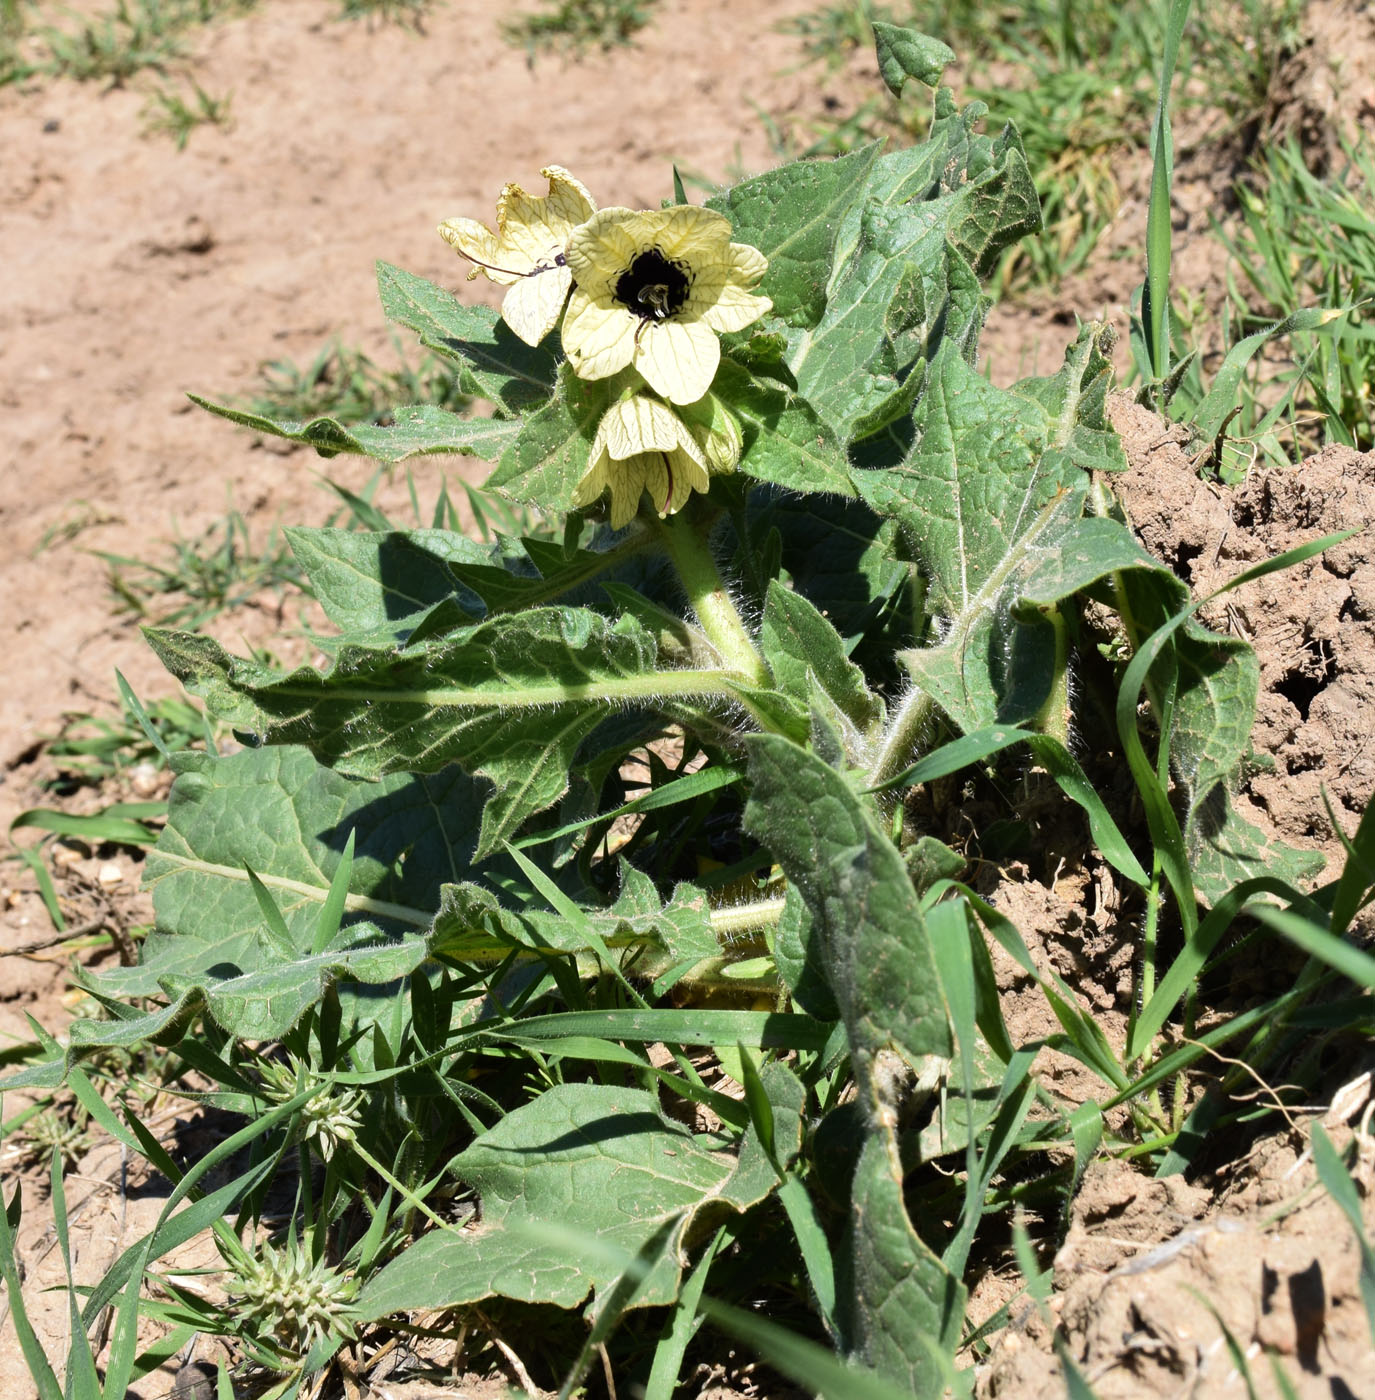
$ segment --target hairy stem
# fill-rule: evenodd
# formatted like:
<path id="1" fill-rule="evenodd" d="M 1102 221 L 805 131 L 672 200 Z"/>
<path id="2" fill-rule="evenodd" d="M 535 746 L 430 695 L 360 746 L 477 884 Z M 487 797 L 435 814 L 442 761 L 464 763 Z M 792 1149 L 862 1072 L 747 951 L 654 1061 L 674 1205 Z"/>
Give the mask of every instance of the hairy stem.
<path id="1" fill-rule="evenodd" d="M 1046 609 L 1044 616 L 1054 633 L 1054 672 L 1050 692 L 1034 725 L 1067 746 L 1069 737 L 1068 627 L 1062 610 L 1056 606 Z"/>
<path id="2" fill-rule="evenodd" d="M 933 701 L 921 688 L 913 687 L 892 719 L 867 778 L 868 786 L 875 787 L 895 777 L 914 761 L 919 739 L 934 711 Z"/>
<path id="3" fill-rule="evenodd" d="M 754 685 L 767 685 L 769 678 L 766 668 L 753 640 L 731 598 L 710 551 L 704 528 L 689 520 L 685 512 L 655 523 L 701 629 L 728 669 Z"/>

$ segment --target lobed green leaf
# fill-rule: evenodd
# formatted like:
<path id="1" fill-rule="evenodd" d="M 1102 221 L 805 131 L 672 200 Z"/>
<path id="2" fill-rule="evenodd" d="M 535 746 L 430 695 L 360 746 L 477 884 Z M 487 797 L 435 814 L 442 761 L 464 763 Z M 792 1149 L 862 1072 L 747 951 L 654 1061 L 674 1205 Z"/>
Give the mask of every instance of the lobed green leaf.
<path id="1" fill-rule="evenodd" d="M 459 389 L 492 402 L 506 417 L 528 412 L 553 394 L 558 362 L 547 344 L 531 348 L 511 332 L 497 312 L 490 308 L 467 306 L 433 283 L 379 260 L 376 267 L 380 300 L 388 318 L 418 333 L 422 344 L 461 364 Z"/>
<path id="2" fill-rule="evenodd" d="M 417 455 L 457 453 L 495 461 L 516 438 L 516 424 L 496 419 L 466 418 L 427 403 L 393 409 L 393 426 L 359 423 L 346 426 L 328 415 L 307 421 L 277 420 L 215 403 L 189 393 L 192 402 L 218 416 L 259 433 L 310 445 L 325 459 L 343 453 L 359 454 L 384 463 L 395 463 Z"/>

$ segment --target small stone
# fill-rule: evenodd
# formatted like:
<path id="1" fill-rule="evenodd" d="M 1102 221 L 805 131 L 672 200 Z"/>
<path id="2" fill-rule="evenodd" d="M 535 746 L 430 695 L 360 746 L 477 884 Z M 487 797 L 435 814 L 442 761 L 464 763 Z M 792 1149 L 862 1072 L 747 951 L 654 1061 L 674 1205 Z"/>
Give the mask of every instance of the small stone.
<path id="1" fill-rule="evenodd" d="M 102 886 L 111 887 L 123 883 L 125 878 L 125 874 L 121 867 L 113 862 L 106 862 L 100 866 L 97 875 L 97 880 Z"/>
<path id="2" fill-rule="evenodd" d="M 132 791 L 141 798 L 151 798 L 157 795 L 161 784 L 159 772 L 156 766 L 149 761 L 145 760 L 139 763 L 130 771 L 129 780 Z"/>

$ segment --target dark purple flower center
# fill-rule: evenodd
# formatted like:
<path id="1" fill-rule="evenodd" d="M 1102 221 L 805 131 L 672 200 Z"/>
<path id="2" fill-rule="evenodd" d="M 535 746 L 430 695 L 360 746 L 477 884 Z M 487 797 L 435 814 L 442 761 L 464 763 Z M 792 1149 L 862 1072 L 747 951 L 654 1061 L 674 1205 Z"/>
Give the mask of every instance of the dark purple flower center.
<path id="1" fill-rule="evenodd" d="M 686 302 L 690 286 L 688 273 L 681 263 L 667 258 L 655 247 L 636 255 L 630 266 L 615 282 L 615 298 L 643 320 L 665 320 L 680 311 Z"/>

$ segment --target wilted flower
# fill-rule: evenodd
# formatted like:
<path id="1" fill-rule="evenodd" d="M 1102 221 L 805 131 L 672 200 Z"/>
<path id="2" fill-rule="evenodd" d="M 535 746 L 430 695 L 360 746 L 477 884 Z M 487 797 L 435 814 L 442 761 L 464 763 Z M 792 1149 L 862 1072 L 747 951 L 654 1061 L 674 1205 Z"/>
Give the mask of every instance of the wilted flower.
<path id="1" fill-rule="evenodd" d="M 635 516 L 643 490 L 649 490 L 657 511 L 664 516 L 681 508 L 694 490 L 704 492 L 710 487 L 706 456 L 688 427 L 668 405 L 645 395 L 631 395 L 612 406 L 600 421 L 590 454 L 589 467 L 573 497 L 574 506 L 587 506 L 608 489 L 610 493 L 610 517 L 613 528 L 621 528 Z"/>
<path id="2" fill-rule="evenodd" d="M 717 333 L 742 329 L 770 310 L 770 299 L 751 293 L 767 269 L 767 260 L 754 247 L 730 242 L 731 224 L 722 214 L 696 206 L 677 206 L 663 210 L 637 212 L 622 208 L 605 209 L 589 217 L 569 238 L 566 256 L 575 284 L 560 333 L 573 370 L 583 379 L 603 379 L 632 364 L 655 391 L 676 404 L 692 403 L 707 392 L 720 360 Z"/>
<path id="3" fill-rule="evenodd" d="M 565 247 L 572 231 L 595 213 L 595 205 L 584 186 L 560 166 L 550 166 L 540 171 L 549 181 L 549 195 L 542 197 L 530 196 L 518 184 L 507 183 L 498 199 L 496 233 L 478 221 L 465 218 L 447 220 L 438 227 L 442 238 L 476 265 L 469 275 L 469 281 L 483 271 L 490 280 L 510 287 L 502 303 L 502 317 L 514 333 L 530 345 L 538 345 L 556 324 L 571 285 L 571 274 L 565 259 Z"/>

